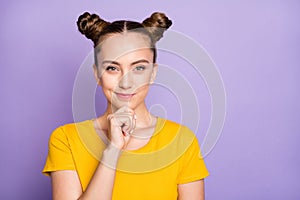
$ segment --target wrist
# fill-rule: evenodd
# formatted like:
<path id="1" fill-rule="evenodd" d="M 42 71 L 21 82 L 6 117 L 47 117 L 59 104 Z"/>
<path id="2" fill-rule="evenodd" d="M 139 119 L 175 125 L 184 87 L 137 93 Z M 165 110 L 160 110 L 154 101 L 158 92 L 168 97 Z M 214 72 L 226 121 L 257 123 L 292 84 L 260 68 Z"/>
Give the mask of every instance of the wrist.
<path id="1" fill-rule="evenodd" d="M 103 150 L 101 161 L 102 164 L 110 168 L 116 169 L 117 168 L 117 164 L 120 156 L 122 152 L 122 149 L 121 149 L 110 143 L 110 145 L 109 143 L 104 151 Z"/>

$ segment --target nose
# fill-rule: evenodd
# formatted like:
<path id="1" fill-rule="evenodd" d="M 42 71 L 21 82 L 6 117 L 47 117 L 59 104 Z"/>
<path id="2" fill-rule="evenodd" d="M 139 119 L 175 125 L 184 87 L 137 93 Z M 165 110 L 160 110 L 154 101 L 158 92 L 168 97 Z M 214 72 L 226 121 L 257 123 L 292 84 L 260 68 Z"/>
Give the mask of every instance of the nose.
<path id="1" fill-rule="evenodd" d="M 131 72 L 130 74 L 130 70 L 129 72 L 125 73 L 122 77 L 119 82 L 119 87 L 123 89 L 128 89 L 132 88 L 133 84 L 133 78 Z"/>

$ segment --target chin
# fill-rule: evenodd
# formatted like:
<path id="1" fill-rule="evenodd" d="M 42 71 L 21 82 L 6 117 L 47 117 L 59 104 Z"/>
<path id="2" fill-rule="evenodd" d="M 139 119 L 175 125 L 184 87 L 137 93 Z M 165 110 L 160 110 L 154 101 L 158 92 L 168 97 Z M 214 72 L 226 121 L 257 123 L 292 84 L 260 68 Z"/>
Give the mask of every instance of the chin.
<path id="1" fill-rule="evenodd" d="M 111 104 L 113 108 L 118 109 L 122 107 L 126 106 L 134 110 L 135 109 L 139 106 L 135 103 L 133 102 L 121 102 L 115 103 L 117 102 Z"/>

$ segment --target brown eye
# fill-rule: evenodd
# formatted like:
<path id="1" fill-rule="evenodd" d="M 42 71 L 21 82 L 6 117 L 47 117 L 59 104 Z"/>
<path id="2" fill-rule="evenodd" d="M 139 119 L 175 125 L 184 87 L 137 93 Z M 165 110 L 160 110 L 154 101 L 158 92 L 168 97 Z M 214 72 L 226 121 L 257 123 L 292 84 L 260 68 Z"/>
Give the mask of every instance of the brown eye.
<path id="1" fill-rule="evenodd" d="M 105 68 L 107 69 L 105 70 L 110 71 L 117 71 L 117 68 L 112 66 L 109 66 Z"/>

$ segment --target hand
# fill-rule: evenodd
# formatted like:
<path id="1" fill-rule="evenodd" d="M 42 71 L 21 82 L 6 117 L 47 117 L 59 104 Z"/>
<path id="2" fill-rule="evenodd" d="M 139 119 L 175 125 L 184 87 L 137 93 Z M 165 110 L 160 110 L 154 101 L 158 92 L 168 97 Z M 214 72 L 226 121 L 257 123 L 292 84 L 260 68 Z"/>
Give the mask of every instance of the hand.
<path id="1" fill-rule="evenodd" d="M 120 149 L 124 149 L 128 143 L 130 138 L 130 135 L 133 131 L 135 127 L 136 123 L 136 116 L 133 110 L 127 107 L 122 107 L 115 112 L 115 113 L 108 115 L 107 120 L 108 118 L 109 126 L 109 137 L 111 144 Z"/>

